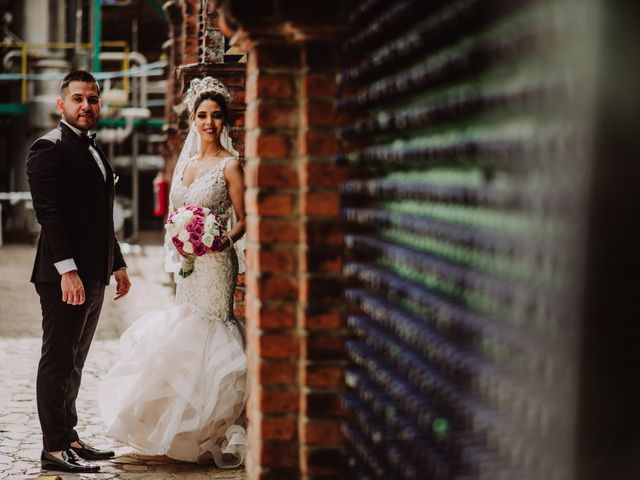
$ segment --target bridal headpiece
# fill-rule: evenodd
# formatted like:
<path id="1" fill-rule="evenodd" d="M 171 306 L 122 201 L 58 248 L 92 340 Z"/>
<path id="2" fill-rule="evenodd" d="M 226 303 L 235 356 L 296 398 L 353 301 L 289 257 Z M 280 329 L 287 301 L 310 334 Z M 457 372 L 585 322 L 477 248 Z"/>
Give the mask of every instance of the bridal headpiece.
<path id="1" fill-rule="evenodd" d="M 228 107 L 232 98 L 231 94 L 227 87 L 218 80 L 212 77 L 208 76 L 203 78 L 196 78 L 191 81 L 190 86 L 186 93 L 185 93 L 183 102 L 186 104 L 189 112 L 193 112 L 193 109 L 198 98 L 205 92 L 213 92 L 223 95 Z"/>

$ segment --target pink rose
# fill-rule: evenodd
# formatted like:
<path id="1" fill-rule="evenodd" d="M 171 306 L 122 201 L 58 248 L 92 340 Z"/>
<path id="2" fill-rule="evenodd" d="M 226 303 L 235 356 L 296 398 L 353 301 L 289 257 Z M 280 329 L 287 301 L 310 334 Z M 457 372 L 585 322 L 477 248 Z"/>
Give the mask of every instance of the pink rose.
<path id="1" fill-rule="evenodd" d="M 211 248 L 212 251 L 219 251 L 222 245 L 222 241 L 221 241 L 220 237 L 216 237 L 212 243 Z"/>
<path id="2" fill-rule="evenodd" d="M 172 237 L 172 241 L 174 245 L 177 249 L 183 249 L 181 248 L 185 245 L 184 244 L 181 240 L 179 240 L 177 236 Z"/>
<path id="3" fill-rule="evenodd" d="M 206 246 L 202 243 L 200 243 L 194 246 L 194 252 L 197 256 L 201 256 L 205 254 L 208 250 Z"/>
<path id="4" fill-rule="evenodd" d="M 195 232 L 198 227 L 197 223 L 194 221 L 193 221 L 186 225 L 186 230 L 190 233 Z"/>
<path id="5" fill-rule="evenodd" d="M 193 232 L 194 233 L 191 233 L 189 238 L 192 244 L 196 245 L 200 243 L 201 243 L 202 236 L 197 233 Z"/>
<path id="6" fill-rule="evenodd" d="M 198 225 L 194 228 L 193 232 L 194 232 L 201 236 L 204 234 L 204 226 L 202 225 Z"/>

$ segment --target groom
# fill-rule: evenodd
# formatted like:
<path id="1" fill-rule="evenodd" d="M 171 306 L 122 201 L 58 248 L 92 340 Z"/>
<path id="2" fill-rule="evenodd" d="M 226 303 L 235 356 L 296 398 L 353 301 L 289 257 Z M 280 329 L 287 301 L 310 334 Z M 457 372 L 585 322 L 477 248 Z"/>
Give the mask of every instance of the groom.
<path id="1" fill-rule="evenodd" d="M 130 286 L 125 263 L 115 236 L 113 224 L 114 174 L 105 156 L 87 133 L 98 124 L 101 109 L 98 84 L 93 76 L 85 71 L 75 71 L 64 77 L 56 104 L 62 118 L 58 127 L 35 141 L 28 152 L 27 171 L 34 207 L 41 231 L 31 280 L 40 298 L 42 313 L 43 342 L 37 377 L 37 407 L 43 435 L 43 449 L 41 463 L 43 469 L 73 472 L 97 472 L 100 467 L 84 460 L 101 460 L 111 458 L 114 452 L 98 450 L 81 440 L 75 430 L 77 419 L 75 404 L 80 385 L 82 369 L 97 325 L 106 286 L 114 274 L 116 281 L 116 300 L 127 294 Z"/>

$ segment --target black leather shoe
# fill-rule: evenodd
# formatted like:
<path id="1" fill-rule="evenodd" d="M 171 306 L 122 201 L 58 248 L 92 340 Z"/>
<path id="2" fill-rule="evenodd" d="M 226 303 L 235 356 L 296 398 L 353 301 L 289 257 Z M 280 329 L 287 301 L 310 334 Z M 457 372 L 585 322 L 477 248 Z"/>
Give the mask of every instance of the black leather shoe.
<path id="1" fill-rule="evenodd" d="M 100 466 L 86 462 L 79 457 L 76 453 L 69 449 L 62 452 L 62 459 L 43 451 L 41 455 L 41 468 L 44 470 L 52 470 L 77 473 L 94 473 L 100 470 Z"/>
<path id="2" fill-rule="evenodd" d="M 106 460 L 111 458 L 115 456 L 115 453 L 113 451 L 103 450 L 99 450 L 92 446 L 80 440 L 76 440 L 81 446 L 81 448 L 71 446 L 70 449 L 72 450 L 81 457 L 86 460 Z"/>

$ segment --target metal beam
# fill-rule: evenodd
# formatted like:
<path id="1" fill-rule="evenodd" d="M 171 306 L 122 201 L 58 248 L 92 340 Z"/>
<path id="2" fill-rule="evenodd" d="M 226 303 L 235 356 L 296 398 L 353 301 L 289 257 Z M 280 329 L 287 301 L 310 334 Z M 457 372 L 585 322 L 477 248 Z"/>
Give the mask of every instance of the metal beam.
<path id="1" fill-rule="evenodd" d="M 27 104 L 23 103 L 0 103 L 0 115 L 23 115 L 27 113 Z"/>
<path id="2" fill-rule="evenodd" d="M 139 119 L 133 119 L 134 127 L 144 126 L 160 128 L 164 126 L 165 120 L 161 118 Z M 125 127 L 126 123 L 126 120 L 122 118 L 115 119 L 111 118 L 101 118 L 99 122 L 99 127 Z"/>

